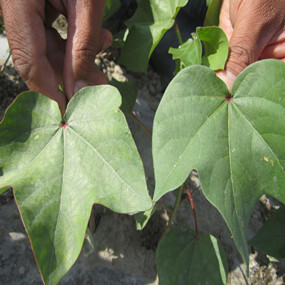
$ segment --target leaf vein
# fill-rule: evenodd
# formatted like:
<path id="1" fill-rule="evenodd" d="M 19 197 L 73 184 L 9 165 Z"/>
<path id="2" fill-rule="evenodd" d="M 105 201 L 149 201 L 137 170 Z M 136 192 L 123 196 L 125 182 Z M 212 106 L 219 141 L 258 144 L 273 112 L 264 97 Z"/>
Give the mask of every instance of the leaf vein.
<path id="1" fill-rule="evenodd" d="M 207 118 L 203 124 L 199 127 L 195 133 L 191 138 L 189 142 L 184 149 L 184 150 L 180 155 L 178 159 L 175 164 L 177 165 L 178 163 L 182 158 L 184 154 L 187 150 L 196 136 L 198 135 L 200 130 L 202 130 L 207 123 L 219 112 L 219 110 L 228 102 L 224 101 L 223 102 L 212 114 L 212 115 Z M 169 178 L 172 174 L 175 169 L 174 167 L 173 167 L 167 176 L 163 185 L 163 189 L 167 183 Z"/>
<path id="2" fill-rule="evenodd" d="M 130 184 L 125 181 L 124 180 L 116 171 L 108 161 L 97 151 L 95 147 L 91 144 L 83 137 L 70 127 L 69 129 L 75 134 L 86 144 L 95 152 L 98 156 L 111 170 L 119 179 L 120 180 L 126 185 L 131 187 L 132 191 L 136 194 L 138 194 L 134 190 Z"/>
<path id="3" fill-rule="evenodd" d="M 278 157 L 271 147 L 269 145 L 264 139 L 260 133 L 258 131 L 252 124 L 248 118 L 244 115 L 234 103 L 233 105 L 238 112 L 244 120 L 252 129 L 257 135 L 260 139 L 270 151 L 275 158 L 276 160 L 283 172 L 285 172 L 284 168 L 280 162 L 279 158 Z"/>

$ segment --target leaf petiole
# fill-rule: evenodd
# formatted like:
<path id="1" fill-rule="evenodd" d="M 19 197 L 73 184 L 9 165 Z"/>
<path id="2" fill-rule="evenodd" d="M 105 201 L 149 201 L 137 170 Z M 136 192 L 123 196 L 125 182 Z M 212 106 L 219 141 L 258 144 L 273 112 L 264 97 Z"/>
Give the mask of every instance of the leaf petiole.
<path id="1" fill-rule="evenodd" d="M 174 25 L 177 37 L 179 44 L 180 45 L 184 44 L 183 43 L 182 37 L 178 26 L 176 18 L 174 20 Z"/>
<path id="2" fill-rule="evenodd" d="M 180 204 L 182 194 L 184 186 L 184 184 L 182 184 L 179 188 L 176 199 L 173 211 L 172 212 L 167 225 L 166 228 L 165 232 L 166 234 L 169 230 L 171 226 L 176 215 L 176 213 Z"/>
<path id="3" fill-rule="evenodd" d="M 196 241 L 200 240 L 199 239 L 198 229 L 198 225 L 196 211 L 194 203 L 192 196 L 188 187 L 186 186 L 187 195 L 188 195 L 192 210 L 193 210 L 194 219 L 195 225 Z"/>

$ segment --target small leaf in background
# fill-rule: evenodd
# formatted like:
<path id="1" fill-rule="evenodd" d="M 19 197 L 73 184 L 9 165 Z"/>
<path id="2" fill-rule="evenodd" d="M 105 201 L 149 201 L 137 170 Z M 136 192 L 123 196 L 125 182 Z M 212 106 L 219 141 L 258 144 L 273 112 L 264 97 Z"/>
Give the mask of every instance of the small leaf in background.
<path id="1" fill-rule="evenodd" d="M 0 188 L 0 195 L 11 188 L 12 187 L 8 186 L 6 187 Z M 1 176 L 1 175 L 0 174 L 0 176 Z"/>
<path id="2" fill-rule="evenodd" d="M 122 30 L 117 33 L 113 35 L 113 41 L 111 47 L 114 48 L 118 48 L 118 49 L 123 47 L 127 37 L 129 31 L 127 30 L 129 29 L 124 29 L 126 30 Z"/>
<path id="3" fill-rule="evenodd" d="M 174 285 L 197 284 L 209 284 L 213 285 L 218 284 L 226 284 L 228 269 L 226 256 L 217 239 L 212 236 L 201 235 L 197 241 L 196 239 L 195 232 L 191 230 L 183 231 L 178 227 L 173 227 L 159 242 L 156 254 L 156 262 L 159 281 L 159 285 Z"/>
<path id="4" fill-rule="evenodd" d="M 284 206 L 274 212 L 265 223 L 256 235 L 256 236 L 249 241 L 249 244 L 255 247 L 260 250 L 264 253 L 275 258 L 280 259 L 285 258 L 285 206 Z"/>
<path id="5" fill-rule="evenodd" d="M 137 213 L 135 216 L 136 225 L 136 229 L 139 230 L 143 230 L 146 225 L 147 224 L 149 220 L 155 212 L 157 207 L 157 204 L 155 204 L 153 208 L 144 212 Z"/>
<path id="6" fill-rule="evenodd" d="M 207 0 L 207 7 L 208 5 L 206 16 L 204 22 L 204 26 L 218 26 L 219 24 L 219 20 L 220 10 L 222 2 L 222 0 Z"/>
<path id="7" fill-rule="evenodd" d="M 184 67 L 185 67 L 196 64 L 201 64 L 202 60 L 202 46 L 200 41 L 197 37 L 193 39 L 188 39 L 187 41 L 177 48 L 171 48 L 169 49 L 169 53 L 173 55 L 173 59 L 176 60 L 176 59 L 180 59 Z"/>
<path id="8" fill-rule="evenodd" d="M 64 118 L 65 122 L 61 122 L 61 115 L 56 102 L 36 92 L 29 92 L 21 94 L 7 111 L 4 119 L 0 126 L 0 187 L 12 185 L 14 189 L 14 196 L 27 232 L 43 279 L 46 284 L 57 284 L 62 277 L 67 273 L 77 258 L 82 247 L 91 210 L 94 203 L 102 204 L 114 211 L 121 213 L 130 213 L 149 210 L 152 206 L 152 202 L 148 194 L 143 166 L 123 113 L 119 109 L 121 102 L 121 96 L 115 87 L 102 85 L 84 88 L 70 100 Z"/>
<path id="9" fill-rule="evenodd" d="M 213 26 L 211 27 L 199 27 L 195 30 L 200 40 L 204 43 L 205 53 L 202 58 L 202 64 L 209 67 L 214 70 L 224 69 L 225 64 L 228 56 L 228 52 L 229 48 L 228 41 L 226 36 L 222 29 L 218 27 Z"/>
<path id="10" fill-rule="evenodd" d="M 122 82 L 115 80 L 117 79 L 112 79 L 110 83 L 109 81 L 109 84 L 117 88 L 120 93 L 122 97 L 122 104 L 120 108 L 125 115 L 131 113 L 134 106 L 135 105 L 138 94 L 138 89 L 135 84 L 134 81 L 130 81 Z"/>
<path id="11" fill-rule="evenodd" d="M 119 0 L 106 0 L 105 9 L 104 13 L 103 22 L 104 22 L 110 18 L 120 9 L 121 5 L 121 1 Z"/>
<path id="12" fill-rule="evenodd" d="M 248 263 L 248 249 L 246 236 L 249 219 L 258 199 L 264 194 L 270 195 L 285 204 L 285 70 L 285 63 L 279 60 L 270 59 L 257 62 L 246 68 L 236 79 L 232 88 L 232 97 L 230 97 L 225 83 L 216 76 L 214 71 L 204 66 L 195 65 L 183 69 L 172 81 L 168 86 L 159 105 L 154 119 L 153 134 L 153 155 L 155 179 L 155 190 L 153 200 L 157 201 L 162 195 L 179 187 L 187 178 L 192 169 L 197 169 L 203 191 L 206 197 L 223 215 L 232 233 L 235 242 L 244 260 Z"/>
<path id="13" fill-rule="evenodd" d="M 170 48 L 169 51 L 173 56 L 173 60 L 180 60 L 183 68 L 189 66 L 196 64 L 202 64 L 209 67 L 214 70 L 224 69 L 225 64 L 228 56 L 228 42 L 223 30 L 218 27 L 198 27 L 195 33 L 192 34 L 193 39 L 190 39 L 177 48 Z M 202 40 L 204 45 L 205 53 L 202 57 L 202 46 L 201 42 Z"/>
<path id="14" fill-rule="evenodd" d="M 153 0 L 143 0 L 145 1 L 140 1 L 137 9 L 133 17 L 125 23 L 129 29 L 129 33 L 119 59 L 119 64 L 123 64 L 133 71 L 137 72 L 138 70 L 146 73 L 149 59 L 153 51 L 166 31 L 172 27 L 174 23 L 174 19 L 178 13 L 179 9 L 187 4 L 188 0 L 173 0 L 169 1 Z"/>

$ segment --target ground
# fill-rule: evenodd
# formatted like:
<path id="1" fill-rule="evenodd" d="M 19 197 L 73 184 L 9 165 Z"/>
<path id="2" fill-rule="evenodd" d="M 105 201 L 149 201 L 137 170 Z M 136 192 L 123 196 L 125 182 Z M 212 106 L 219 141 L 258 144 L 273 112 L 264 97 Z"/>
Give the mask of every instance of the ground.
<path id="1" fill-rule="evenodd" d="M 158 284 L 155 262 L 155 251 L 158 243 L 163 233 L 168 215 L 167 209 L 169 205 L 174 205 L 176 191 L 166 195 L 160 200 L 158 209 L 146 227 L 143 231 L 136 231 L 134 217 L 130 215 L 119 215 L 101 206 L 94 206 L 92 228 L 92 238 L 94 245 L 94 250 L 90 252 L 90 246 L 85 246 L 80 256 L 70 271 L 59 284 Z M 229 273 L 228 284 L 284 284 L 285 261 L 276 262 L 270 261 L 268 257 L 250 247 L 250 277 L 246 277 L 246 267 L 242 262 L 234 244 L 227 226 L 219 213 L 205 198 L 200 189 L 193 196 L 197 212 L 199 230 L 200 234 L 211 234 L 218 238 L 222 244 L 228 257 L 229 267 Z M 0 284 L 43 284 L 23 225 L 13 198 L 13 194 L 10 190 L 0 196 Z M 112 54 L 96 60 L 97 64 L 103 68 L 109 80 L 114 78 L 120 81 L 134 80 L 139 90 L 138 98 L 134 109 L 134 113 L 151 131 L 153 118 L 158 104 L 169 79 L 162 75 L 157 73 L 150 67 L 147 74 L 129 72 L 125 69 L 115 64 L 116 51 Z M 27 88 L 13 67 L 11 61 L 0 75 L 0 119 L 4 115 L 4 111 L 12 102 L 17 95 Z M 146 175 L 149 188 L 153 189 L 154 184 L 151 153 L 151 139 L 131 115 L 127 119 L 145 166 Z M 250 221 L 248 232 L 248 238 L 252 238 L 278 203 L 264 196 L 258 203 Z M 175 224 L 194 229 L 194 221 L 192 212 L 188 201 L 185 197 L 182 201 L 175 220 Z M 2 66 L 7 55 L 7 47 L 5 48 L 5 37 L 1 36 L 0 67 Z M 199 184 L 198 179 L 193 175 L 193 183 Z"/>

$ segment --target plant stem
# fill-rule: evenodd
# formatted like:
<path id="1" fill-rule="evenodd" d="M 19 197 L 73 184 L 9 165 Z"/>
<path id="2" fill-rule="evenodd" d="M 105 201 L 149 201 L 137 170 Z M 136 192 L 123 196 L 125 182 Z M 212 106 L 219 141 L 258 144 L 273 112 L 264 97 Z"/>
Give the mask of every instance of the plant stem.
<path id="1" fill-rule="evenodd" d="M 148 130 L 148 129 L 136 115 L 132 112 L 133 113 L 131 113 L 133 117 L 139 124 L 146 132 L 151 138 L 152 136 L 152 134 L 150 130 Z"/>
<path id="2" fill-rule="evenodd" d="M 183 42 L 179 28 L 175 17 L 174 21 L 174 25 L 176 33 L 178 40 L 180 46 L 181 44 L 182 46 Z"/>
<path id="3" fill-rule="evenodd" d="M 193 211 L 195 224 L 196 240 L 198 241 L 199 238 L 198 235 L 199 237 L 198 232 L 198 226 L 196 212 L 194 202 L 192 198 L 192 196 L 188 187 L 186 185 L 186 190 L 190 201 L 191 207 Z"/>
<path id="4" fill-rule="evenodd" d="M 181 35 L 177 22 L 176 17 L 174 20 L 174 25 L 178 41 L 180 46 L 183 44 L 182 36 Z M 176 70 L 175 68 L 174 76 L 175 76 L 182 70 L 181 61 L 180 59 L 176 59 L 175 61 L 176 65 Z"/>
<path id="5" fill-rule="evenodd" d="M 177 195 L 175 203 L 174 208 L 169 219 L 165 232 L 166 233 L 168 232 L 171 226 L 176 215 L 176 213 L 178 209 L 180 202 L 183 190 L 184 184 L 182 184 L 179 189 Z"/>

